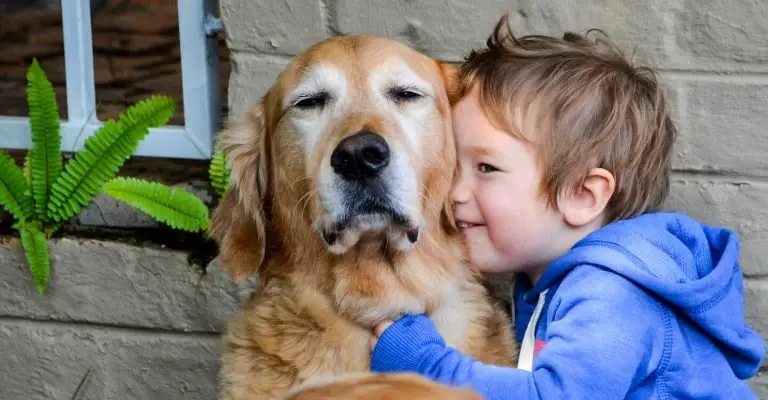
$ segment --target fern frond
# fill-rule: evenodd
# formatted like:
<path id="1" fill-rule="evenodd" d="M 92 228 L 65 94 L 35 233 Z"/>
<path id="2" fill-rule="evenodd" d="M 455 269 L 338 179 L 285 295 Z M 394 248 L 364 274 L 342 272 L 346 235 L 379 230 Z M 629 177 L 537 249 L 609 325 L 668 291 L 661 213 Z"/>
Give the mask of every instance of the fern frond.
<path id="1" fill-rule="evenodd" d="M 34 213 L 34 208 L 32 200 L 28 193 L 28 187 L 22 172 L 17 166 L 13 158 L 4 151 L 0 150 L 0 207 L 6 210 L 19 221 L 23 221 L 32 217 Z"/>
<path id="2" fill-rule="evenodd" d="M 30 149 L 25 157 L 23 167 L 23 174 L 25 178 L 28 185 L 31 185 L 31 164 L 32 150 Z"/>
<path id="3" fill-rule="evenodd" d="M 182 189 L 169 187 L 159 183 L 132 178 L 125 178 L 120 177 L 110 180 L 104 187 L 104 192 L 114 198 L 122 201 L 148 214 L 158 221 L 174 228 L 194 232 L 207 229 L 209 218 L 209 210 L 200 198 Z"/>
<path id="4" fill-rule="evenodd" d="M 175 112 L 175 103 L 172 98 L 164 96 L 153 96 L 137 103 L 126 110 L 117 121 L 109 120 L 92 136 L 85 141 L 83 150 L 79 151 L 72 160 L 68 162 L 64 171 L 54 183 L 51 199 L 48 205 L 48 216 L 56 221 L 66 220 L 77 214 L 83 206 L 87 205 L 102 189 L 104 184 L 115 175 L 123 164 L 135 151 L 141 141 L 146 137 L 150 128 L 162 126 L 168 122 Z"/>
<path id="5" fill-rule="evenodd" d="M 45 234 L 39 228 L 33 224 L 29 224 L 21 227 L 20 232 L 21 240 L 25 255 L 28 262 L 33 281 L 40 295 L 43 295 L 49 278 L 50 268 L 50 263 L 48 246 Z"/>
<path id="6" fill-rule="evenodd" d="M 60 126 L 58 108 L 54 91 L 51 83 L 35 58 L 27 71 L 27 99 L 29 110 L 29 118 L 32 136 L 31 162 L 31 186 L 35 209 L 37 217 L 45 220 L 51 187 L 61 171 L 62 167 Z"/>
<path id="7" fill-rule="evenodd" d="M 226 162 L 226 158 L 218 143 L 217 143 L 209 168 L 209 174 L 212 186 L 220 197 L 223 197 L 227 190 L 229 185 L 229 181 L 231 172 L 227 166 Z"/>

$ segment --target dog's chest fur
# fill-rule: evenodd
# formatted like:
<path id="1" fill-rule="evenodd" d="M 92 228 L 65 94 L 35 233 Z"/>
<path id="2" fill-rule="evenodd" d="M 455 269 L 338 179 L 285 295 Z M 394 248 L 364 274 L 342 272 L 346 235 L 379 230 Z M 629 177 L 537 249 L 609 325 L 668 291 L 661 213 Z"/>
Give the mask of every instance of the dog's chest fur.
<path id="1" fill-rule="evenodd" d="M 370 352 L 368 345 L 374 323 L 368 322 L 361 324 L 357 321 L 382 321 L 386 319 L 394 319 L 406 313 L 427 313 L 430 317 L 448 345 L 463 351 L 470 351 L 470 325 L 479 316 L 474 313 L 472 302 L 466 300 L 475 297 L 471 293 L 460 294 L 458 285 L 454 282 L 444 286 L 440 293 L 425 294 L 424 298 L 404 293 L 393 296 L 391 291 L 389 301 L 377 303 L 376 306 L 365 305 L 370 299 L 354 299 L 355 295 L 344 296 L 341 304 L 346 304 L 345 308 L 339 309 L 337 313 L 325 314 L 319 324 L 322 328 L 324 345 L 319 345 L 311 351 L 317 353 L 307 361 L 312 360 L 305 368 L 299 367 L 308 377 L 319 372 L 338 374 L 344 372 L 369 370 Z M 329 308 L 322 306 L 323 310 L 317 309 L 310 314 L 331 312 Z M 425 297 L 430 299 L 433 304 L 427 304 Z M 310 337 L 315 335 L 311 332 L 306 332 Z M 316 300 L 313 306 L 321 304 Z M 319 366 L 316 361 L 321 361 Z"/>
<path id="2" fill-rule="evenodd" d="M 296 339 L 317 338 L 314 349 L 305 349 L 310 353 L 296 362 L 307 363 L 306 369 L 313 372 L 329 368 L 351 370 L 367 369 L 370 356 L 368 344 L 374 326 L 387 319 L 394 320 L 405 314 L 428 314 L 448 345 L 468 352 L 472 336 L 477 336 L 478 332 L 470 332 L 470 326 L 481 327 L 477 322 L 487 305 L 484 288 L 469 274 L 466 266 L 457 264 L 447 267 L 438 259 L 426 259 L 422 256 L 399 261 L 398 270 L 371 264 L 371 257 L 365 257 L 366 263 L 356 258 L 344 263 L 337 263 L 330 274 L 323 276 L 308 273 L 302 268 L 290 279 L 276 281 L 266 287 L 262 303 L 254 299 L 255 308 L 264 309 L 259 325 L 271 327 L 269 337 L 278 332 L 272 332 L 273 327 L 284 325 L 288 319 L 297 321 L 291 327 L 306 331 L 296 331 Z M 277 346 L 276 351 L 293 351 L 293 346 Z"/>
<path id="3" fill-rule="evenodd" d="M 341 318 L 352 320 L 355 325 L 370 328 L 387 319 L 394 320 L 405 314 L 427 314 L 431 319 L 449 346 L 462 350 L 468 350 L 470 334 L 469 328 L 479 315 L 477 307 L 483 303 L 483 288 L 468 276 L 454 276 L 449 279 L 437 264 L 431 269 L 422 266 L 407 270 L 411 273 L 393 274 L 383 273 L 384 269 L 371 269 L 372 274 L 364 279 L 347 279 L 341 274 L 334 283 L 333 297 L 336 311 Z M 370 280 L 376 281 L 363 286 L 359 286 L 359 282 L 365 282 Z M 466 269 L 465 265 L 461 266 L 457 268 Z M 414 275 L 418 271 L 422 276 Z M 370 329 L 365 333 L 369 335 Z"/>
<path id="4" fill-rule="evenodd" d="M 448 345 L 485 362 L 504 365 L 514 359 L 514 350 L 506 344 L 513 342 L 505 329 L 499 329 L 500 335 L 492 335 L 494 323 L 503 328 L 507 323 L 503 316 L 491 309 L 483 286 L 468 275 L 440 281 L 435 275 L 431 285 L 423 286 L 421 291 L 413 292 L 402 287 L 378 287 L 387 290 L 386 294 L 371 286 L 367 287 L 381 297 L 372 298 L 359 292 L 367 286 L 350 288 L 345 279 L 335 280 L 329 293 L 315 286 L 289 279 L 276 279 L 270 282 L 246 304 L 244 313 L 234 319 L 227 336 L 227 349 L 223 359 L 225 383 L 252 393 L 269 393 L 289 387 L 317 375 L 338 375 L 350 372 L 364 372 L 370 369 L 370 354 L 369 343 L 375 323 L 387 319 L 393 319 L 405 313 L 427 313 Z M 346 294 L 338 297 L 333 293 Z M 281 382 L 271 383 L 274 378 Z"/>
<path id="5" fill-rule="evenodd" d="M 405 314 L 418 314 L 425 313 L 431 317 L 439 330 L 443 331 L 447 341 L 457 345 L 465 335 L 467 326 L 471 318 L 473 303 L 482 301 L 483 288 L 473 280 L 467 266 L 460 263 L 460 254 L 453 258 L 437 256 L 437 252 L 420 251 L 400 259 L 395 263 L 388 263 L 380 259 L 376 261 L 370 256 L 350 258 L 335 265 L 327 287 L 332 288 L 329 294 L 337 313 L 361 326 L 372 327 L 387 319 L 394 320 Z"/>

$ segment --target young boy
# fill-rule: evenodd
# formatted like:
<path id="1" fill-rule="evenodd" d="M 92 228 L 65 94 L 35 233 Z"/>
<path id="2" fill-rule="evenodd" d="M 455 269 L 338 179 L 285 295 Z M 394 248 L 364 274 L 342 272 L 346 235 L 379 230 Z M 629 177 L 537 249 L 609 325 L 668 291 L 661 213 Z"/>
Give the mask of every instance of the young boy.
<path id="1" fill-rule="evenodd" d="M 485 273 L 515 273 L 515 331 L 521 343 L 518 369 L 484 365 L 447 347 L 427 316 L 413 315 L 379 325 L 372 346 L 372 370 L 376 372 L 416 372 L 441 383 L 470 387 L 488 399 L 756 399 L 745 380 L 758 372 L 765 350 L 763 341 L 745 322 L 737 236 L 728 230 L 701 224 L 681 214 L 657 212 L 669 193 L 670 160 L 676 135 L 658 80 L 650 69 L 633 66 L 607 43 L 568 33 L 561 39 L 541 36 L 513 37 L 504 17 L 497 26 L 485 49 L 471 54 L 462 69 L 463 97 L 453 111 L 461 174 L 453 196 L 455 218 L 466 237 L 474 267 Z"/>

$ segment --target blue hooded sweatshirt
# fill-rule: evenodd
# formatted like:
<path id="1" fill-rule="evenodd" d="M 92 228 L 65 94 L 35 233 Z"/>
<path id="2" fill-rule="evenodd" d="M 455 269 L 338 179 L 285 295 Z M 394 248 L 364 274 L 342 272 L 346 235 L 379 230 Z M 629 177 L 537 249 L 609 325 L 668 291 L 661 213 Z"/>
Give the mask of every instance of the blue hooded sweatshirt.
<path id="1" fill-rule="evenodd" d="M 522 339 L 536 304 L 540 309 L 535 335 L 534 354 L 529 370 L 485 365 L 447 346 L 429 319 L 422 315 L 405 316 L 385 330 L 372 353 L 371 368 L 374 372 L 415 372 L 444 384 L 470 387 L 489 400 L 502 399 L 756 399 L 745 380 L 758 372 L 765 352 L 764 341 L 745 323 L 742 276 L 739 266 L 738 237 L 730 230 L 704 225 L 678 213 L 650 213 L 634 218 L 611 223 L 587 236 L 549 266 L 533 288 L 521 276 L 515 290 L 517 337 Z"/>

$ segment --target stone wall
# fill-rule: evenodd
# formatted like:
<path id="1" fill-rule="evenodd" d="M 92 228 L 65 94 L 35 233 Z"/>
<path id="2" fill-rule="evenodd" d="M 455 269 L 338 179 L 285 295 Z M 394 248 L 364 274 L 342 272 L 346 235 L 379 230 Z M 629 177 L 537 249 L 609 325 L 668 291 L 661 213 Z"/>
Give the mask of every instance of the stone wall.
<path id="1" fill-rule="evenodd" d="M 230 82 L 229 103 L 231 112 L 238 114 L 257 102 L 292 55 L 321 39 L 338 34 L 374 33 L 397 38 L 434 57 L 459 62 L 471 47 L 481 45 L 502 13 L 509 10 L 513 27 L 517 33 L 546 33 L 558 35 L 566 29 L 584 33 L 588 28 L 601 28 L 629 51 L 654 63 L 662 70 L 681 135 L 675 154 L 673 192 L 667 204 L 668 209 L 684 211 L 701 220 L 735 229 L 742 237 L 742 259 L 746 282 L 746 306 L 749 319 L 764 337 L 768 337 L 768 215 L 768 52 L 768 2 L 712 0 L 629 1 L 589 0 L 578 2 L 559 0 L 425 0 L 419 1 L 393 0 L 221 0 L 221 9 L 233 66 Z M 761 398 L 768 398 L 768 377 L 761 375 L 752 380 Z"/>
<path id="2" fill-rule="evenodd" d="M 0 236 L 0 348 L 3 360 L 0 364 L 0 399 L 71 399 L 82 385 L 78 399 L 178 399 L 207 400 L 216 398 L 221 333 L 254 282 L 236 285 L 225 277 L 217 266 L 195 265 L 184 251 L 164 249 L 159 246 L 100 240 L 62 238 L 51 241 L 52 274 L 46 294 L 40 297 L 35 290 L 18 240 Z"/>

